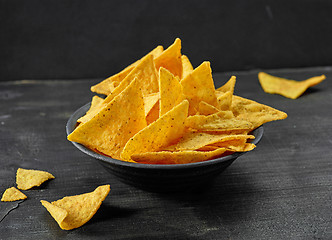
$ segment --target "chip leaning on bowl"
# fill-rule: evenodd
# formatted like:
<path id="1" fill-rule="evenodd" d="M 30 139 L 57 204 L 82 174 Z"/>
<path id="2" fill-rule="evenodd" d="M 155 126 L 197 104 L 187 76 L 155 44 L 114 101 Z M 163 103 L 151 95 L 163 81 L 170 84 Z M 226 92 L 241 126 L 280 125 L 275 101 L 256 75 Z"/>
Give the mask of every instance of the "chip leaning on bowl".
<path id="1" fill-rule="evenodd" d="M 236 77 L 232 76 L 229 81 L 219 88 L 215 90 L 210 62 L 206 61 L 194 69 L 187 56 L 181 54 L 181 41 L 178 37 L 173 44 L 164 50 L 161 45 L 120 72 L 91 87 L 92 91 L 99 94 L 105 94 L 106 98 L 93 97 L 90 108 L 85 115 L 78 120 L 78 125 L 74 131 L 68 135 L 68 140 L 82 144 L 92 150 L 107 156 L 124 161 L 155 164 L 174 164 L 189 163 L 208 160 L 236 152 L 243 152 L 253 150 L 256 146 L 249 141 L 255 137 L 250 132 L 265 123 L 271 121 L 285 119 L 287 114 L 271 107 L 237 96 L 233 95 Z"/>

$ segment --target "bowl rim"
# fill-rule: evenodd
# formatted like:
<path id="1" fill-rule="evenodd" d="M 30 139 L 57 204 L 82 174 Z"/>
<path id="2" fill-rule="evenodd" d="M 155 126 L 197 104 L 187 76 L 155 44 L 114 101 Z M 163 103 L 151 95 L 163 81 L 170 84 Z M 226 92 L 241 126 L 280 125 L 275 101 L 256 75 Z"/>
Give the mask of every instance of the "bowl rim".
<path id="1" fill-rule="evenodd" d="M 232 154 L 222 157 L 205 161 L 197 162 L 193 163 L 177 164 L 148 164 L 129 162 L 124 161 L 112 158 L 95 152 L 89 149 L 83 145 L 72 141 L 71 142 L 74 146 L 84 153 L 105 163 L 117 165 L 124 167 L 128 167 L 148 169 L 172 169 L 195 168 L 201 166 L 206 166 L 211 165 L 217 163 L 225 162 L 230 160 L 234 160 L 247 152 L 236 152 Z M 75 129 L 76 123 L 78 119 L 84 115 L 91 105 L 91 101 L 76 110 L 69 118 L 66 125 L 66 130 L 67 136 Z M 263 125 L 260 126 L 251 132 L 256 137 L 250 142 L 256 145 L 259 143 L 263 135 L 264 130 Z"/>

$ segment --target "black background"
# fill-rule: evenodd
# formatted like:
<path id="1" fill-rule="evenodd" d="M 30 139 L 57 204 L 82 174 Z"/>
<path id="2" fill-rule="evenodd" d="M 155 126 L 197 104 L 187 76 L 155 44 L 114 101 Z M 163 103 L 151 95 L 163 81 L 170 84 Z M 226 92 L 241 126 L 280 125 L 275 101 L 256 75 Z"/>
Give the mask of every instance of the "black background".
<path id="1" fill-rule="evenodd" d="M 220 1 L 212 0 L 205 1 L 147 0 L 142 1 L 126 0 L 101 1 L 83 0 L 32 0 L 28 1 L 18 0 L 0 0 L 0 80 L 35 79 L 104 78 L 117 72 L 158 45 L 169 46 L 177 36 L 182 39 L 183 53 L 187 54 L 195 67 L 205 60 L 210 60 L 213 72 L 256 69 L 326 66 L 332 63 L 332 15 L 332 1 L 324 0 L 293 0 L 289 1 L 251 0 Z"/>

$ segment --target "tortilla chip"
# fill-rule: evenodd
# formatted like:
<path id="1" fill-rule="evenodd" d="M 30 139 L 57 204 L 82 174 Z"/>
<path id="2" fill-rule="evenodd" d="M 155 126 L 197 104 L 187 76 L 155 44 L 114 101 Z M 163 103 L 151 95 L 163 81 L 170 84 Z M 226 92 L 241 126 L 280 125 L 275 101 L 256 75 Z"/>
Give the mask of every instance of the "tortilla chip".
<path id="1" fill-rule="evenodd" d="M 144 105 L 145 115 L 147 116 L 156 103 L 159 101 L 160 97 L 160 95 L 158 91 L 157 93 L 155 93 L 149 94 L 143 97 L 144 101 Z"/>
<path id="2" fill-rule="evenodd" d="M 174 75 L 166 69 L 162 67 L 159 70 L 159 85 L 160 99 L 160 103 L 159 107 L 160 109 L 159 116 L 163 115 L 169 111 L 175 106 L 182 102 L 185 98 L 183 94 L 182 86 L 179 81 L 179 77 L 174 77 Z"/>
<path id="3" fill-rule="evenodd" d="M 18 168 L 16 175 L 16 180 L 17 188 L 21 190 L 27 190 L 32 188 L 33 187 L 37 187 L 41 185 L 44 182 L 50 179 L 54 179 L 55 177 L 51 174 L 45 171 L 35 170 L 26 169 Z"/>
<path id="4" fill-rule="evenodd" d="M 229 141 L 238 139 L 245 140 L 250 139 L 254 139 L 254 135 L 238 135 L 218 134 L 214 134 L 198 132 L 188 132 L 183 136 L 179 142 L 175 144 L 164 149 L 164 150 L 171 151 L 195 150 L 199 149 L 207 145 L 216 144 Z"/>
<path id="5" fill-rule="evenodd" d="M 141 60 L 137 66 L 127 75 L 116 89 L 105 98 L 104 103 L 105 104 L 109 103 L 111 101 L 119 94 L 136 78 L 138 83 L 138 85 L 141 90 L 143 94 L 143 96 L 152 93 L 158 92 L 159 90 L 158 82 L 158 78 L 156 70 L 154 66 L 153 60 L 153 56 L 152 55 L 148 55 L 141 59 Z"/>
<path id="6" fill-rule="evenodd" d="M 137 154 L 132 155 L 132 158 L 135 162 L 149 164 L 182 164 L 199 162 L 208 160 L 216 158 L 221 156 L 226 150 L 227 149 L 221 148 L 215 149 L 217 150 L 204 152 L 202 151 L 193 151 L 189 150 L 187 151 L 171 152 L 167 151 L 155 152 L 149 152 Z"/>
<path id="7" fill-rule="evenodd" d="M 97 187 L 93 192 L 73 196 L 65 197 L 59 200 L 50 203 L 44 200 L 41 200 L 42 205 L 46 208 L 51 215 L 57 222 L 61 229 L 65 230 L 69 230 L 80 227 L 90 220 L 94 215 L 100 207 L 102 203 L 110 192 L 110 185 L 105 185 Z"/>
<path id="8" fill-rule="evenodd" d="M 121 154 L 121 159 L 127 161 L 131 159 L 131 155 L 140 153 L 147 152 L 157 151 L 162 148 L 172 144 L 176 140 L 180 138 L 185 130 L 184 122 L 187 117 L 189 104 L 187 100 L 184 101 L 162 116 L 145 128 L 143 129 L 130 139 L 125 146 Z"/>
<path id="9" fill-rule="evenodd" d="M 144 103 L 142 93 L 139 89 L 137 80 L 136 79 L 130 83 L 130 85 L 110 102 L 89 121 L 79 126 L 68 136 L 68 140 L 82 144 L 93 150 L 97 150 L 99 152 L 117 159 L 120 159 L 120 154 L 127 141 L 133 136 L 147 125 L 145 118 Z"/>
<path id="10" fill-rule="evenodd" d="M 101 110 L 104 105 L 103 104 L 104 99 L 98 96 L 93 96 L 91 103 L 91 105 L 89 109 L 84 116 L 78 119 L 77 122 L 80 123 L 84 123 L 88 121 Z"/>
<path id="11" fill-rule="evenodd" d="M 231 78 L 222 86 L 217 89 L 216 90 L 224 93 L 230 91 L 233 95 L 236 81 L 236 76 L 231 76 Z"/>
<path id="12" fill-rule="evenodd" d="M 281 120 L 287 118 L 287 114 L 286 113 L 273 108 L 263 104 L 261 104 L 252 100 L 247 99 L 237 96 L 233 95 L 232 106 L 232 110 L 236 118 L 236 119 L 248 121 L 248 122 L 252 123 L 252 128 L 250 129 L 254 129 L 258 127 L 267 122 L 278 120 Z"/>
<path id="13" fill-rule="evenodd" d="M 219 109 L 203 101 L 201 101 L 198 106 L 198 111 L 199 115 L 206 115 L 204 116 L 210 115 L 216 113 L 220 111 Z"/>
<path id="14" fill-rule="evenodd" d="M 22 200 L 27 198 L 27 196 L 20 191 L 14 187 L 12 187 L 7 189 L 6 189 L 2 196 L 1 201 L 6 202 L 13 201 Z"/>
<path id="15" fill-rule="evenodd" d="M 163 52 L 163 48 L 162 46 L 158 46 L 142 58 L 139 60 L 130 65 L 117 74 L 114 75 L 91 87 L 91 91 L 94 92 L 107 95 L 111 93 L 118 84 L 137 66 L 138 66 L 140 62 L 144 57 L 148 55 L 152 55 L 154 59 L 155 58 L 157 57 Z"/>
<path id="16" fill-rule="evenodd" d="M 291 99 L 295 99 L 302 95 L 308 88 L 316 85 L 323 81 L 326 77 L 325 75 L 317 76 L 310 78 L 306 80 L 302 81 L 291 80 L 270 75 L 266 73 L 262 72 L 261 71 L 258 75 L 259 81 L 263 89 L 266 93 L 277 94 L 278 94 Z"/>
<path id="17" fill-rule="evenodd" d="M 161 101 L 157 101 L 150 111 L 148 113 L 146 116 L 147 125 L 149 125 L 153 122 L 157 120 L 159 117 L 159 111 L 160 113 L 159 106 L 160 105 L 159 102 Z"/>
<path id="18" fill-rule="evenodd" d="M 185 126 L 191 129 L 195 129 L 199 131 L 217 131 L 221 132 L 238 131 L 246 131 L 250 129 L 252 129 L 252 124 L 249 122 L 244 120 L 238 119 L 236 119 L 231 111 L 221 111 L 214 114 L 208 116 L 200 115 L 190 116 L 186 119 L 185 124 Z"/>
<path id="19" fill-rule="evenodd" d="M 193 71 L 193 67 L 189 59 L 186 55 L 182 55 L 181 57 L 182 67 L 182 74 L 181 79 L 185 78 L 188 75 Z"/>
<path id="20" fill-rule="evenodd" d="M 223 110 L 221 111 L 231 110 L 232 103 L 232 99 L 233 93 L 231 91 L 227 91 L 217 98 L 218 104 L 218 109 Z"/>
<path id="21" fill-rule="evenodd" d="M 210 66 L 210 62 L 204 62 L 185 78 L 181 80 L 181 84 L 183 87 L 183 93 L 189 101 L 189 115 L 193 115 L 196 114 L 198 108 L 199 102 L 203 101 L 213 106 L 217 107 L 217 99 L 215 93 L 215 89 L 213 81 L 212 74 Z"/>
<path id="22" fill-rule="evenodd" d="M 182 75 L 182 70 L 181 49 L 181 40 L 178 38 L 176 38 L 173 44 L 170 46 L 165 50 L 163 52 L 161 55 L 154 59 L 154 61 L 157 71 L 159 71 L 159 68 L 162 67 L 166 68 L 168 70 L 175 76 L 181 77 Z"/>

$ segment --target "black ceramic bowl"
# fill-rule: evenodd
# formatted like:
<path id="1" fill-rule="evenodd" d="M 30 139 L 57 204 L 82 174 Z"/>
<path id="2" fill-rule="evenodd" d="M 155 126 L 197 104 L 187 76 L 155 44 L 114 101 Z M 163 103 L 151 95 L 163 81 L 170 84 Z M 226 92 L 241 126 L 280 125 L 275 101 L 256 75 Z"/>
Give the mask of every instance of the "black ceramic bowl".
<path id="1" fill-rule="evenodd" d="M 157 192 L 170 191 L 176 191 L 196 188 L 200 187 L 208 182 L 218 175 L 240 156 L 245 153 L 234 153 L 230 155 L 211 160 L 195 163 L 171 165 L 166 165 L 144 164 L 127 162 L 114 159 L 97 153 L 78 143 L 72 142 L 75 146 L 84 153 L 94 158 L 112 174 L 123 182 L 143 189 Z M 66 130 L 68 135 L 75 129 L 76 125 L 77 119 L 84 115 L 90 106 L 90 102 L 77 110 L 69 119 L 66 126 Z M 251 132 L 255 137 L 252 143 L 257 144 L 263 136 L 263 128 L 262 126 Z"/>

